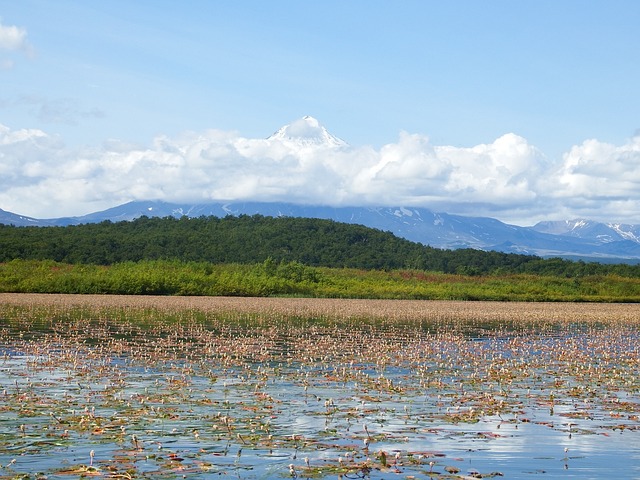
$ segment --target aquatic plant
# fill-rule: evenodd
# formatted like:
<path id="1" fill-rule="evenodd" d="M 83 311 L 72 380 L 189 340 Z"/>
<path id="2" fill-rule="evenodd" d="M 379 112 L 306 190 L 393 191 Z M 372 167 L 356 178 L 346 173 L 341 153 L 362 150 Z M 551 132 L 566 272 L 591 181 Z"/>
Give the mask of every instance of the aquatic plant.
<path id="1" fill-rule="evenodd" d="M 366 301 L 168 297 L 0 296 L 0 465 L 0 478 L 59 476 L 122 478 L 208 478 L 212 475 L 245 478 L 421 478 L 448 478 L 514 476 L 542 470 L 556 476 L 607 475 L 633 476 L 632 454 L 637 453 L 640 407 L 638 308 L 634 305 Z"/>

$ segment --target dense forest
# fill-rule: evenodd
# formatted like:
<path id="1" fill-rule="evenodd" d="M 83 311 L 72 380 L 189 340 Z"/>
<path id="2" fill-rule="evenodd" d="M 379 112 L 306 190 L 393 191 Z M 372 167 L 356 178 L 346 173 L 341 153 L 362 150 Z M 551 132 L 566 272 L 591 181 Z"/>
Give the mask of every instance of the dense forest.
<path id="1" fill-rule="evenodd" d="M 319 219 L 241 215 L 237 217 L 163 218 L 142 217 L 130 222 L 106 222 L 63 227 L 19 227 L 0 225 L 0 263 L 15 260 L 51 260 L 67 264 L 112 265 L 128 262 L 177 260 L 184 262 L 205 262 L 213 264 L 258 264 L 268 260 L 279 264 L 293 262 L 315 267 L 352 268 L 371 270 L 394 270 L 403 269 L 467 275 L 494 275 L 517 274 L 552 275 L 572 278 L 589 275 L 616 275 L 626 277 L 640 277 L 640 266 L 576 262 L 559 259 L 544 259 L 534 256 L 487 252 L 472 249 L 440 250 L 396 237 L 391 233 L 360 226 Z"/>

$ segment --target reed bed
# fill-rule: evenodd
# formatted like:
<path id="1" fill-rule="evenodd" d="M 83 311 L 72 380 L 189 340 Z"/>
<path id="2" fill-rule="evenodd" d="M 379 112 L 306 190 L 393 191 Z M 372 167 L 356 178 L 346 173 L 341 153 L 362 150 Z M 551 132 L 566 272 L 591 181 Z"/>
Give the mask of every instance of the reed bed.
<path id="1" fill-rule="evenodd" d="M 67 295 L 0 295 L 0 479 L 78 478 L 292 478 L 521 478 L 545 473 L 548 478 L 639 477 L 640 377 L 639 306 L 630 304 L 563 304 L 242 298 L 78 296 Z"/>
<path id="2" fill-rule="evenodd" d="M 431 320 L 454 321 L 488 320 L 505 321 L 521 320 L 526 322 L 537 321 L 558 321 L 563 322 L 582 321 L 640 323 L 640 305 L 633 303 L 603 303 L 520 302 L 444 301 L 402 300 L 374 300 L 306 298 L 169 296 L 26 294 L 0 293 L 0 304 L 27 305 L 42 305 L 63 307 L 80 306 L 95 308 L 115 307 L 130 308 L 150 308 L 172 311 L 191 309 L 204 312 L 235 312 L 319 317 L 324 316 L 339 318 L 382 318 L 392 320 Z"/>

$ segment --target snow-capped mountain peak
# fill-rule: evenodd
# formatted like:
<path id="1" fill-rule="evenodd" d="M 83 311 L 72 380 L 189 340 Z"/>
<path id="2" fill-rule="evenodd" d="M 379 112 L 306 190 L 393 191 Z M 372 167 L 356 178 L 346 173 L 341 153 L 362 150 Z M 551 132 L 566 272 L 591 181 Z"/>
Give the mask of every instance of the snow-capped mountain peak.
<path id="1" fill-rule="evenodd" d="M 589 239 L 601 244 L 618 241 L 631 241 L 636 243 L 640 243 L 640 226 L 636 225 L 613 223 L 603 223 L 582 219 L 576 219 L 574 220 L 541 222 L 532 227 L 537 232 L 550 234 L 567 236 L 585 239 Z"/>
<path id="2" fill-rule="evenodd" d="M 305 116 L 287 125 L 283 126 L 267 139 L 269 140 L 298 145 L 299 146 L 318 146 L 341 147 L 347 146 L 346 142 L 330 133 L 318 120 L 311 116 Z"/>
<path id="3" fill-rule="evenodd" d="M 533 227 L 536 231 L 546 233 L 560 235 L 567 235 L 580 236 L 579 230 L 589 228 L 596 223 L 583 219 L 572 219 L 574 220 L 544 221 L 540 222 Z"/>

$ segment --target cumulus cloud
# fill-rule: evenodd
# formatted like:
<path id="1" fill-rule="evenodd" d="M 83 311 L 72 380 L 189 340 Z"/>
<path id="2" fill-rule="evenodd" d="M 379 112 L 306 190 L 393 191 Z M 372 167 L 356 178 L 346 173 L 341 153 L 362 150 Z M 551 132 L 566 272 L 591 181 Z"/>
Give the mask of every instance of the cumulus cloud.
<path id="1" fill-rule="evenodd" d="M 514 134 L 506 134 L 490 143 L 465 148 L 433 145 L 425 135 L 401 133 L 397 141 L 376 149 L 368 146 L 354 147 L 333 142 L 315 142 L 309 131 L 296 124 L 287 136 L 262 139 L 245 138 L 235 133 L 216 130 L 189 132 L 177 137 L 158 136 L 147 146 L 127 144 L 113 140 L 91 149 L 70 149 L 58 138 L 40 130 L 16 130 L 0 125 L 0 208 L 41 218 L 84 214 L 128 201 L 157 199 L 175 202 L 193 202 L 251 200 L 331 205 L 421 206 L 438 211 L 493 217 L 521 224 L 530 224 L 537 220 L 581 217 L 636 222 L 640 207 L 640 137 L 633 138 L 625 145 L 617 146 L 591 140 L 573 148 L 555 165 L 525 139 Z M 302 141 L 296 141 L 296 129 L 302 129 Z"/>
<path id="2" fill-rule="evenodd" d="M 21 52 L 29 56 L 33 55 L 33 48 L 27 40 L 27 33 L 26 29 L 12 25 L 4 25 L 0 20 L 0 51 L 11 52 Z M 5 69 L 13 68 L 14 62 L 11 58 L 4 56 L 0 56 L 0 68 Z"/>
<path id="3" fill-rule="evenodd" d="M 26 40 L 27 33 L 25 29 L 13 26 L 4 25 L 0 22 L 0 48 L 7 50 L 24 50 L 28 49 L 28 44 Z"/>
<path id="4" fill-rule="evenodd" d="M 635 136 L 623 145 L 615 145 L 591 139 L 573 147 L 564 155 L 561 165 L 545 178 L 541 187 L 560 209 L 573 212 L 575 216 L 589 218 L 608 216 L 612 218 L 618 217 L 629 218 L 638 224 L 640 213 L 640 136 Z"/>

